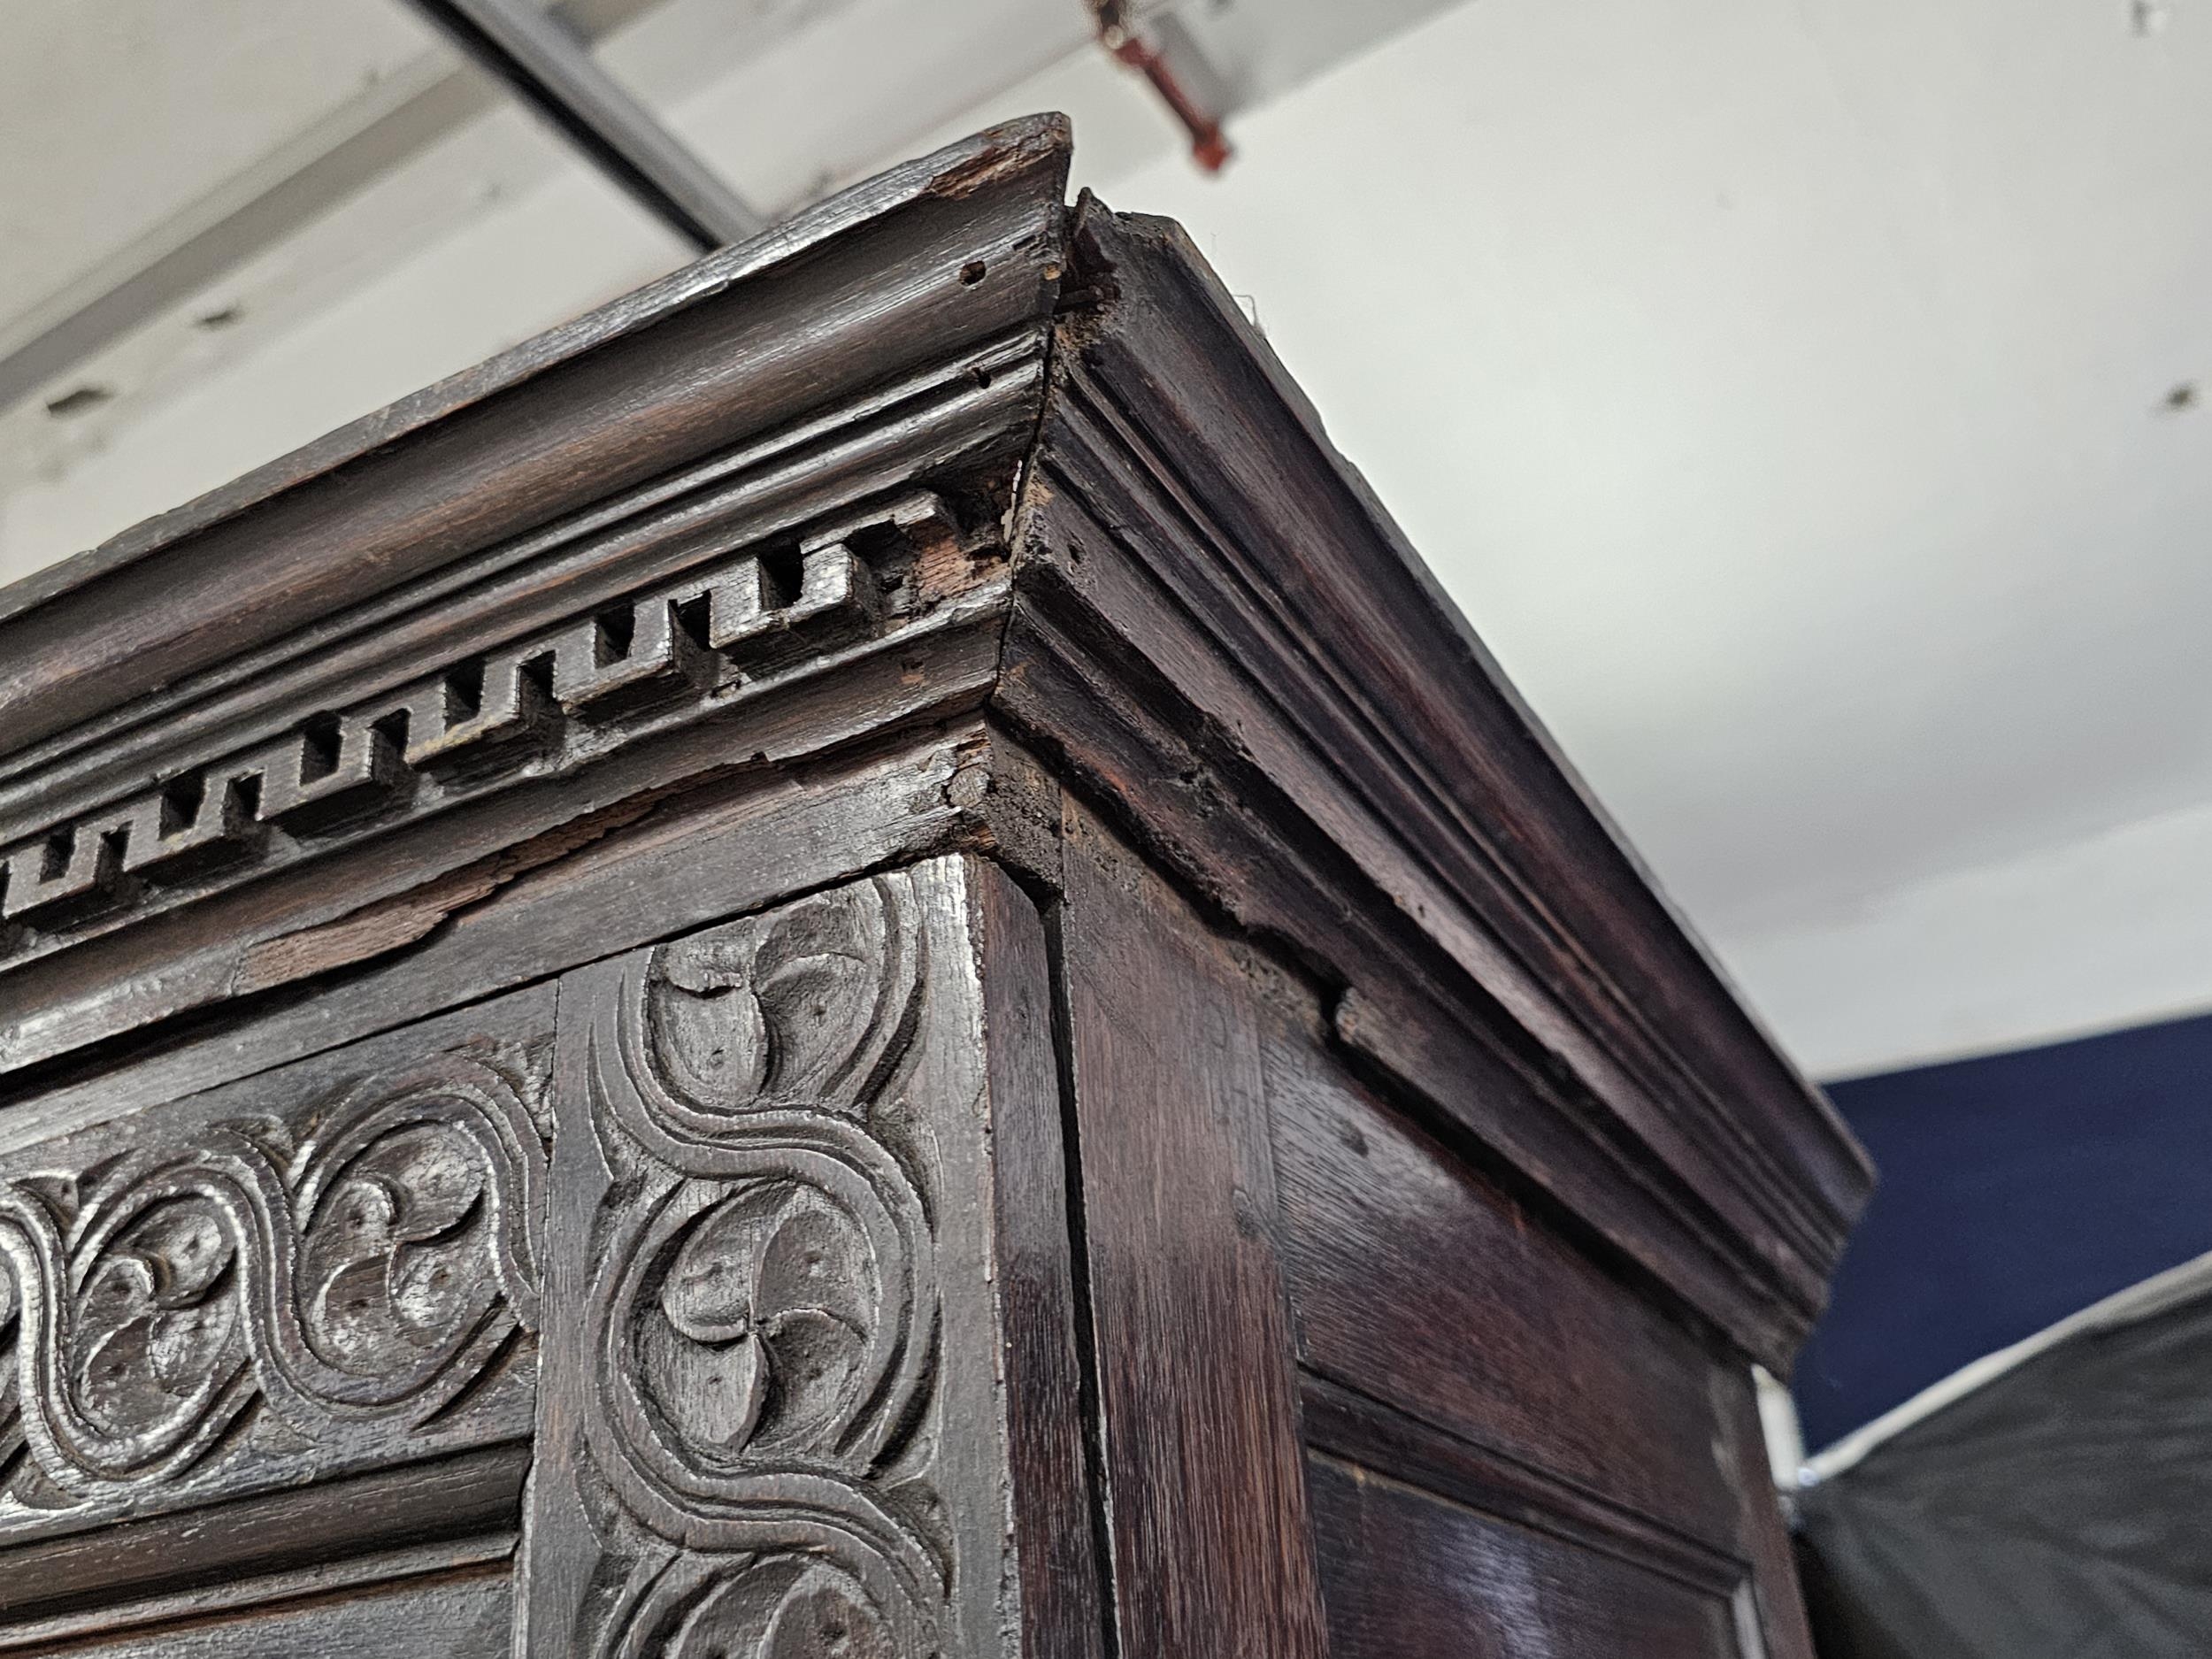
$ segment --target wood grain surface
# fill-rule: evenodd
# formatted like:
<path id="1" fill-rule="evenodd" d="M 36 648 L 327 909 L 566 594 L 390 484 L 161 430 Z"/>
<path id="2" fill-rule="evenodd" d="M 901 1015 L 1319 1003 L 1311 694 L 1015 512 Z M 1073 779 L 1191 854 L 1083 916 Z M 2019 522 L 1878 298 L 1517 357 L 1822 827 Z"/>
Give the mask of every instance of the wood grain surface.
<path id="1" fill-rule="evenodd" d="M 1399 1659 L 1402 1655 L 1463 1655 L 1490 1659 L 1580 1659 L 1581 1655 L 1636 1655 L 1638 1659 L 1757 1659 L 1742 1652 L 1730 1601 L 1653 1573 L 1612 1555 L 1572 1548 L 1545 1533 L 1510 1525 L 1350 1463 L 1317 1455 L 1309 1474 L 1328 1597 L 1331 1651 L 1339 1659 Z"/>
<path id="2" fill-rule="evenodd" d="M 1029 899 L 999 865 L 971 856 L 961 867 L 969 935 L 981 987 L 992 1132 L 994 1268 L 1003 1344 L 1013 1546 L 1018 1576 L 1019 1652 L 1034 1659 L 1102 1659 L 1109 1640 L 1096 1470 L 1086 1445 L 1086 1429 L 1096 1413 L 1079 1343 L 1079 1263 L 1069 1212 L 1070 1179 L 1063 1125 L 1066 1110 L 1055 1035 L 1055 977 L 1044 922 Z"/>
<path id="3" fill-rule="evenodd" d="M 1114 1601 L 1121 1653 L 1290 1657 L 1325 1651 L 1306 1511 L 1286 1300 L 1272 1229 L 1276 1203 L 1256 1013 L 1235 964 L 1177 897 L 1104 827 L 1072 805 L 1067 816 L 1066 891 L 1061 921 L 1085 1248 L 1110 1508 Z"/>
<path id="4" fill-rule="evenodd" d="M 1280 1029 L 1271 1033 L 1265 1059 L 1281 1191 L 1283 1248 L 1303 1357 L 1310 1369 L 1467 1438 L 1496 1447 L 1727 1549 L 1738 1529 L 1734 1471 L 1717 1462 L 1707 1378 L 1711 1360 L 1690 1334 L 1559 1238 L 1542 1212 L 1532 1213 L 1343 1077 L 1341 1066 L 1310 1040 Z"/>
<path id="5" fill-rule="evenodd" d="M 287 1594 L 261 1609 L 180 1615 L 79 1640 L 27 1650 L 51 1655 L 86 1655 L 89 1659 L 336 1659 L 337 1655 L 375 1655 L 380 1659 L 508 1659 L 511 1640 L 513 1587 L 511 1571 L 502 1563 L 357 1589 Z"/>

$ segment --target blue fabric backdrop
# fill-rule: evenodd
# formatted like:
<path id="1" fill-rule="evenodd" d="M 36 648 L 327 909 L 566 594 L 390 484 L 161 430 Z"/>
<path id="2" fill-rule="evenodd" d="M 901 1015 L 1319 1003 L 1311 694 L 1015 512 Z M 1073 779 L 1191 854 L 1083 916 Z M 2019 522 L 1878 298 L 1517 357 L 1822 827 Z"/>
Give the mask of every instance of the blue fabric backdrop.
<path id="1" fill-rule="evenodd" d="M 1880 1166 L 1881 1184 L 1842 1263 L 1830 1308 L 1799 1361 L 1793 1386 L 1809 1448 L 1816 1450 L 1978 1356 L 2014 1342 L 2113 1292 L 2212 1248 L 2212 1015 L 2055 1045 L 1828 1085 L 1830 1095 Z"/>

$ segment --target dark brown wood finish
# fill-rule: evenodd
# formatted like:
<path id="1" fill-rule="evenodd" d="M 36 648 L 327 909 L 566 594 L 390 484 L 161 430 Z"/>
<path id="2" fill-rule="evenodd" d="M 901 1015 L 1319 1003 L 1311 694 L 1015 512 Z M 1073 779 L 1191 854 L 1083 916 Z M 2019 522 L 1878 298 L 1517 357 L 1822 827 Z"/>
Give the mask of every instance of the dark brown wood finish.
<path id="1" fill-rule="evenodd" d="M 382 1582 L 328 1587 L 310 1578 L 267 1591 L 265 1603 L 249 1611 L 202 1613 L 190 1609 L 64 1645 L 40 1646 L 29 1651 L 101 1659 L 305 1659 L 309 1655 L 375 1654 L 381 1659 L 506 1659 L 511 1649 L 513 1593 L 511 1577 L 504 1568 L 485 1566 Z"/>
<path id="2" fill-rule="evenodd" d="M 821 447 L 825 434 L 807 418 L 842 406 L 850 420 L 895 420 L 904 410 L 876 396 L 930 366 L 956 365 L 973 349 L 1037 325 L 1055 291 L 1057 207 L 1067 165 L 1065 122 L 1041 119 L 989 132 L 882 178 L 373 416 L 80 558 L 26 580 L 0 606 L 0 725 L 11 752 L 163 688 L 162 712 L 203 682 L 176 683 L 261 646 L 255 672 L 326 644 L 315 624 L 427 574 L 457 587 L 456 561 L 487 553 L 465 576 L 473 582 L 545 549 L 520 537 L 580 512 L 567 532 L 590 527 L 594 511 L 655 479 L 663 500 L 705 481 L 681 470 L 718 451 L 730 459 L 705 476 L 718 483 Z"/>
<path id="3" fill-rule="evenodd" d="M 1634 1655 L 1642 1659 L 1721 1659 L 1742 1653 L 1731 1599 L 1607 1552 L 1578 1548 L 1555 1535 L 1501 1521 L 1480 1510 L 1358 1466 L 1317 1455 L 1311 1467 L 1316 1531 L 1326 1566 L 1332 1651 L 1342 1659 L 1392 1659 L 1403 1655 Z"/>
<path id="4" fill-rule="evenodd" d="M 1864 1158 L 1742 1011 L 1178 230 L 1064 201 L 1065 124 L 1040 117 L 953 145 L 0 595 L 0 1652 L 876 1659 L 1569 1653 L 1807 1659 L 1809 1649 L 1749 1402 L 1748 1363 L 1787 1366 L 1868 1185 Z"/>
<path id="5" fill-rule="evenodd" d="M 1068 1048 L 1112 1546 L 1114 1598 L 1120 1652 L 1297 1657 L 1325 1652 L 1301 1472 L 1286 1305 L 1273 1234 L 1276 1204 L 1256 1018 L 1246 977 L 1194 915 L 1106 828 L 1072 804 L 1068 810 L 1061 941 L 1067 961 Z"/>
<path id="6" fill-rule="evenodd" d="M 0 1430 L 9 1479 L 0 1493 L 0 1575 L 28 1540 L 529 1436 L 540 1306 L 537 1221 L 543 1194 L 553 997 L 538 987 L 182 1101 L 11 1152 L 0 1167 L 0 1246 L 10 1269 Z"/>
<path id="7" fill-rule="evenodd" d="M 1463 1438 L 1483 1442 L 1725 1549 L 1738 1525 L 1735 1471 L 1718 1466 L 1708 1417 L 1707 1356 L 1692 1335 L 1561 1240 L 1551 1227 L 1348 1080 L 1312 1036 L 1278 1028 L 1265 1056 L 1282 1199 L 1284 1254 L 1297 1306 L 1301 1356 L 1310 1370 Z"/>
<path id="8" fill-rule="evenodd" d="M 1102 1610 L 1097 1499 L 1085 1448 L 1085 1379 L 1079 1345 L 1075 1250 L 1068 1211 L 1069 1176 L 1054 1025 L 1054 977 L 1043 918 L 1001 866 L 972 857 L 964 865 L 972 968 L 980 984 L 991 1118 L 993 1257 L 1002 1333 L 1008 1461 L 1023 1653 L 1041 1659 L 1102 1659 L 1107 1638 Z"/>
<path id="9" fill-rule="evenodd" d="M 503 1571 L 513 1554 L 529 1451 L 517 1444 L 345 1479 L 306 1491 L 277 1491 L 69 1535 L 10 1551 L 0 1600 L 0 1652 L 42 1649 L 71 1633 L 136 1623 L 168 1624 L 187 1615 L 204 1618 L 312 1591 L 390 1585 L 494 1563 Z"/>
<path id="10" fill-rule="evenodd" d="M 1757 1618 L 1766 1655 L 1771 1659 L 1816 1659 L 1805 1605 L 1800 1595 L 1789 1532 L 1778 1505 L 1767 1500 L 1770 1463 L 1752 1380 L 1736 1366 L 1718 1365 L 1711 1372 L 1715 1414 L 1720 1422 L 1719 1454 L 1736 1483 L 1741 1520 L 1739 1536 L 1752 1574 L 1746 1592 L 1740 1593 Z"/>

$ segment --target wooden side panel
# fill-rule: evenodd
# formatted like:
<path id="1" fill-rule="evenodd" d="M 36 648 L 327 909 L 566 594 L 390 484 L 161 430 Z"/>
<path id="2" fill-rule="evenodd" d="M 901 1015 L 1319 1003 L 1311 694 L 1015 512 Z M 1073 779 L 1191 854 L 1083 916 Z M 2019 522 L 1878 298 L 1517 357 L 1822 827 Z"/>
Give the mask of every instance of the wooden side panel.
<path id="1" fill-rule="evenodd" d="M 1284 1257 L 1300 1339 L 1308 1444 L 1358 1481 L 1397 1479 L 1425 1489 L 1422 1500 L 1480 1514 L 1483 1526 L 1543 1534 L 1546 1562 L 1620 1556 L 1727 1609 L 1746 1659 L 1811 1659 L 1812 1650 L 1743 1363 L 1717 1357 L 1691 1334 L 1350 1077 L 1311 1031 L 1283 1019 L 1270 1026 L 1265 1052 L 1281 1202 Z M 1595 1646 L 1610 1624 L 1584 1628 L 1572 1601 L 1543 1604 L 1548 1638 L 1563 1654 L 1670 1653 L 1677 1648 Z M 1363 1568 L 1336 1558 L 1344 1538 L 1319 1533 L 1333 1618 L 1366 1621 Z M 1404 1654 L 1430 1652 L 1402 1630 Z M 1647 1631 L 1603 1638 L 1656 1641 Z M 1427 1514 L 1394 1502 L 1384 1511 Z"/>
<path id="2" fill-rule="evenodd" d="M 1102 319 L 1064 325 L 1076 371 L 1059 409 L 1086 403 L 1131 437 L 1131 457 L 1158 476 L 1202 544 L 1178 534 L 1144 547 L 1145 557 L 1299 732 L 1306 756 L 1262 763 L 1284 787 L 1320 760 L 1315 801 L 1326 812 L 1363 816 L 1385 835 L 1344 841 L 1378 883 L 1507 1003 L 1534 994 L 1520 1011 L 1570 1064 L 1599 1064 L 1586 1080 L 1717 1213 L 1739 1218 L 1779 1283 L 1816 1291 L 1867 1192 L 1870 1168 L 1833 1114 L 1757 1028 L 1584 794 L 1555 746 L 1356 472 L 1332 448 L 1313 410 L 1181 228 L 1169 220 L 1108 213 L 1088 204 L 1071 234 L 1079 284 L 1102 281 L 1114 295 Z"/>
<path id="3" fill-rule="evenodd" d="M 1062 933 L 1088 1281 L 1101 1409 L 1119 1652 L 1154 1659 L 1296 1659 L 1325 1651 L 1299 1447 L 1291 1339 L 1272 1229 L 1276 1206 L 1255 1009 L 1235 960 L 1187 906 L 1093 818 L 1071 806 L 1066 818 L 1065 893 Z"/>
<path id="4" fill-rule="evenodd" d="M 1733 1547 L 1739 1515 L 1730 1472 L 1719 1463 L 1707 1380 L 1710 1360 L 1686 1332 L 1597 1266 L 1431 1138 L 1353 1081 L 1315 1038 L 1286 1024 L 1271 1027 L 1265 1056 L 1281 1201 L 1283 1245 L 1304 1363 L 1323 1375 L 1476 1443 L 1495 1448 L 1726 1549 Z"/>
<path id="5" fill-rule="evenodd" d="M 865 1655 L 881 1659 L 1025 1652 L 1078 1659 L 1094 1651 L 1099 1612 L 1081 1571 L 1091 1551 L 1076 1420 L 1064 1187 L 1052 1179 L 1058 1117 L 1039 921 L 1015 893 L 956 857 L 837 885 L 749 918 L 574 972 L 562 982 L 547 1347 L 526 1543 L 524 1652 L 538 1659 L 580 1654 Z M 997 1166 L 994 1131 L 1004 1106 L 1008 1164 Z M 1011 1237 L 998 1236 L 1010 1206 L 1021 1213 Z"/>
<path id="6" fill-rule="evenodd" d="M 995 1281 L 1003 1330 L 1007 1427 L 1022 1654 L 1028 1659 L 1099 1659 L 1105 1645 L 1094 1509 L 1082 1444 L 1085 1406 L 1075 1321 L 1074 1277 L 1048 946 L 1042 919 L 1009 877 L 995 864 L 971 857 L 964 862 L 972 941 L 983 989 L 994 1182 Z"/>
<path id="7" fill-rule="evenodd" d="M 1741 1653 L 1731 1600 L 1617 1556 L 1579 1548 L 1544 1532 L 1511 1525 L 1334 1458 L 1317 1455 L 1310 1464 L 1310 1483 L 1325 1578 L 1333 1659 L 1737 1659 Z"/>

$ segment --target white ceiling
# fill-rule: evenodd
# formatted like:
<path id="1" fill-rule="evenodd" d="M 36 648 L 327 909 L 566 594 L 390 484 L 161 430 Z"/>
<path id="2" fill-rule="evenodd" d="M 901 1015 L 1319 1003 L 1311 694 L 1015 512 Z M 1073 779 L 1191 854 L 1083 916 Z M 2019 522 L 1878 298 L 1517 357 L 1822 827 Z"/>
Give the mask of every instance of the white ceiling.
<path id="1" fill-rule="evenodd" d="M 172 219 L 181 204 L 206 196 L 411 61 L 436 50 L 426 27 L 397 5 L 343 4 L 307 6 L 284 0 L 109 0 L 71 4 L 45 0 L 7 7 L 0 24 L 0 327 Z"/>
<path id="2" fill-rule="evenodd" d="M 692 86 L 652 84 L 655 26 L 693 62 L 719 12 L 705 0 L 668 0 L 609 53 L 757 200 L 778 203 L 1002 113 L 1054 104 L 1076 114 L 1080 171 L 1117 204 L 1183 218 L 1623 826 L 1805 1064 L 1830 1075 L 2212 1005 L 2212 661 L 2197 639 L 2212 595 L 2212 409 L 2172 395 L 2201 379 L 2212 403 L 2212 0 L 1682 0 L 1661 9 L 1626 0 L 1475 0 L 1398 32 L 1432 4 L 1384 7 L 1367 26 L 1387 40 L 1310 78 L 1344 50 L 1341 6 L 1253 0 L 1194 15 L 1289 47 L 1232 129 L 1241 154 L 1220 180 L 1195 175 L 1143 90 L 1085 47 L 1076 0 L 826 0 Z M 505 149 L 465 133 L 292 245 L 270 250 L 224 288 L 249 314 L 219 340 L 154 326 L 82 371 L 113 381 L 113 403 L 66 421 L 35 404 L 0 418 L 0 574 L 58 557 L 665 267 L 676 251 L 511 116 Z M 306 121 L 402 29 L 269 50 L 301 73 L 260 136 Z M 128 194 L 6 270 L 80 270 L 159 208 L 157 193 Z M 0 88 L 0 215 L 21 216 L 18 143 L 69 156 L 67 123 L 20 129 Z M 256 142 L 242 125 L 181 148 L 172 190 L 196 188 Z M 91 55 L 68 70 L 122 108 L 129 69 Z M 227 0 L 241 19 L 304 12 Z"/>
<path id="3" fill-rule="evenodd" d="M 2188 828 L 2212 795 L 2212 407 L 2170 407 L 2173 389 L 2212 373 L 2212 5 L 2180 4 L 2148 34 L 2126 6 L 2063 0 L 1681 0 L 1664 7 L 1486 0 L 1243 124 L 1248 157 L 1232 190 L 1210 194 L 1171 167 L 1125 182 L 1117 196 L 1190 219 L 1380 492 L 1652 864 L 1809 1065 L 1834 1074 L 2212 1003 L 2212 842 Z"/>

